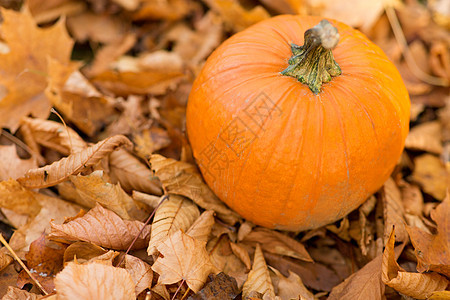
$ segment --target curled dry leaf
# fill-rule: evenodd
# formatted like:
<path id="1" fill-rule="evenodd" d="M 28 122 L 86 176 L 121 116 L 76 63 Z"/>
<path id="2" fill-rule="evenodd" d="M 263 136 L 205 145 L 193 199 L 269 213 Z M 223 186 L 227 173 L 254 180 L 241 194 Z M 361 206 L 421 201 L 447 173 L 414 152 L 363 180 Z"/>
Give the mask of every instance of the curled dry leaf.
<path id="1" fill-rule="evenodd" d="M 443 149 L 441 140 L 442 136 L 441 131 L 442 127 L 439 121 L 434 121 L 432 122 L 426 122 L 416 126 L 412 128 L 406 139 L 405 143 L 405 147 L 408 149 L 424 151 L 439 155 L 442 153 Z"/>
<path id="2" fill-rule="evenodd" d="M 443 274 L 450 277 L 450 245 L 449 247 L 450 239 L 450 195 L 448 191 L 447 196 L 441 204 L 437 206 L 437 208 L 431 212 L 431 218 L 437 223 L 437 234 L 433 235 L 417 227 L 407 227 L 407 229 L 414 247 L 418 263 L 417 268 L 418 272 L 423 272 L 432 270 Z"/>
<path id="3" fill-rule="evenodd" d="M 187 231 L 197 218 L 199 217 L 200 213 L 196 205 L 191 201 L 181 196 L 172 195 L 162 203 L 156 212 L 153 220 L 150 241 L 148 247 L 148 254 L 151 255 L 156 253 L 156 249 L 161 242 L 171 235 L 179 230 Z"/>
<path id="4" fill-rule="evenodd" d="M 134 291 L 135 287 L 130 274 L 126 270 L 102 264 L 94 263 L 83 265 L 79 265 L 71 261 L 55 278 L 55 282 L 57 293 L 57 299 L 65 300 L 76 299 L 96 300 L 99 299 L 124 300 L 135 300 L 136 296 Z"/>
<path id="5" fill-rule="evenodd" d="M 6 42 L 9 48 L 9 52 L 0 54 L 0 63 L 2 67 L 2 72 L 0 76 L 0 84 L 7 89 L 7 95 L 0 100 L 0 127 L 9 127 L 13 133 L 17 129 L 21 118 L 30 114 L 36 117 L 46 119 L 52 106 L 43 93 L 47 84 L 46 77 L 42 75 L 47 73 L 47 59 L 50 57 L 62 62 L 69 62 L 73 44 L 68 34 L 62 19 L 56 25 L 44 29 L 38 27 L 27 9 L 22 12 L 16 12 L 11 10 L 1 9 L 3 20 L 1 31 L 2 39 Z"/>
<path id="6" fill-rule="evenodd" d="M 157 207 L 160 202 L 162 198 L 162 197 L 151 195 L 144 193 L 142 193 L 137 191 L 133 191 L 132 194 L 132 199 L 136 201 L 144 204 L 152 208 L 153 209 Z"/>
<path id="7" fill-rule="evenodd" d="M 265 261 L 261 248 L 259 244 L 257 244 L 256 247 L 253 264 L 251 271 L 249 272 L 247 281 L 244 283 L 243 288 L 242 295 L 244 299 L 249 296 L 250 292 L 257 292 L 263 294 L 268 293 L 273 299 L 275 296 L 274 287 L 273 287 L 268 268 Z"/>
<path id="8" fill-rule="evenodd" d="M 243 242 L 251 243 L 252 244 L 256 243 L 260 243 L 263 250 L 269 252 L 276 254 L 288 256 L 306 261 L 312 262 L 312 259 L 303 245 L 295 239 L 291 238 L 286 235 L 276 231 L 264 228 L 258 227 L 244 237 Z"/>
<path id="9" fill-rule="evenodd" d="M 158 282 L 164 284 L 172 284 L 180 281 L 185 280 L 190 289 L 197 293 L 205 283 L 207 278 L 210 273 L 216 272 L 216 269 L 210 260 L 204 242 L 198 241 L 180 230 L 169 236 L 157 246 L 157 250 L 164 256 L 158 258 L 151 268 L 160 275 Z"/>
<path id="10" fill-rule="evenodd" d="M 28 188 L 42 188 L 52 186 L 64 181 L 71 175 L 76 175 L 93 166 L 100 162 L 101 159 L 119 147 L 124 146 L 131 146 L 131 142 L 124 136 L 120 135 L 116 135 L 103 140 L 92 146 L 80 152 L 75 153 L 71 155 L 44 167 L 30 170 L 22 177 L 18 179 L 19 183 Z"/>
<path id="11" fill-rule="evenodd" d="M 191 226 L 186 233 L 188 235 L 200 241 L 207 242 L 213 226 L 215 222 L 214 217 L 214 211 L 210 210 L 206 211 L 204 211 L 195 221 Z"/>
<path id="12" fill-rule="evenodd" d="M 449 173 L 447 172 L 439 158 L 430 154 L 425 154 L 415 158 L 414 161 L 415 167 L 412 176 L 415 181 L 421 184 L 423 191 L 431 195 L 437 199 L 442 201 L 445 197 L 450 177 Z"/>
<path id="13" fill-rule="evenodd" d="M 278 291 L 277 295 L 283 300 L 297 299 L 308 300 L 315 300 L 314 295 L 309 291 L 307 289 L 304 285 L 300 277 L 296 274 L 290 271 L 288 277 L 283 276 L 279 271 L 274 268 L 270 268 L 274 272 L 278 279 L 277 289 Z"/>
<path id="14" fill-rule="evenodd" d="M 87 147 L 87 143 L 80 137 L 76 131 L 69 127 L 65 127 L 63 124 L 53 121 L 27 117 L 21 119 L 21 126 L 27 126 L 29 129 L 36 143 L 59 152 L 65 155 L 82 151 Z"/>
<path id="15" fill-rule="evenodd" d="M 98 170 L 86 176 L 79 175 L 75 176 L 70 176 L 70 181 L 74 184 L 76 195 L 84 201 L 93 204 L 89 206 L 91 207 L 95 206 L 97 202 L 106 208 L 116 213 L 122 218 L 126 220 L 142 220 L 146 217 L 146 213 L 138 208 L 138 207 L 131 197 L 123 190 L 119 184 L 112 184 L 106 181 L 103 175 L 103 171 Z"/>
<path id="16" fill-rule="evenodd" d="M 395 231 L 393 227 L 383 254 L 382 265 L 382 279 L 385 284 L 393 288 L 402 294 L 419 299 L 426 299 L 432 292 L 445 290 L 449 282 L 446 278 L 436 273 L 411 273 L 407 272 L 402 268 L 397 263 L 394 251 L 395 237 Z"/>
<path id="17" fill-rule="evenodd" d="M 79 263 L 83 263 L 92 259 L 98 257 L 107 253 L 108 251 L 92 243 L 86 242 L 75 242 L 67 247 L 64 253 L 64 263 L 66 263 L 75 260 Z"/>
<path id="18" fill-rule="evenodd" d="M 16 179 L 24 175 L 29 169 L 33 169 L 38 167 L 37 162 L 35 158 L 24 159 L 20 159 L 17 154 L 15 145 L 0 145 L 0 181 L 11 179 L 9 178 Z"/>
<path id="19" fill-rule="evenodd" d="M 382 256 L 380 255 L 367 264 L 361 269 L 354 273 L 343 282 L 333 288 L 328 299 L 331 300 L 356 300 L 379 299 L 383 299 L 385 291 L 385 286 L 382 281 L 381 276 L 381 268 Z"/>
<path id="20" fill-rule="evenodd" d="M 160 179 L 165 190 L 170 194 L 178 194 L 189 198 L 202 208 L 215 211 L 220 219 L 230 224 L 234 224 L 238 221 L 239 217 L 236 213 L 225 206 L 204 182 L 196 167 L 188 163 L 177 161 L 173 159 L 167 158 L 160 155 L 155 154 L 151 156 L 150 162 L 156 176 Z"/>
<path id="21" fill-rule="evenodd" d="M 162 193 L 159 180 L 155 177 L 153 175 L 150 169 L 130 153 L 123 149 L 119 149 L 118 151 L 114 151 L 110 154 L 109 159 L 110 176 L 113 183 L 119 182 L 123 189 L 128 192 L 135 190 L 156 195 L 161 195 Z"/>
<path id="22" fill-rule="evenodd" d="M 153 276 L 153 272 L 150 265 L 149 265 L 140 259 L 131 255 L 126 255 L 125 260 L 125 268 L 130 274 L 135 285 L 135 294 L 138 295 L 143 291 L 148 288 L 149 289 L 151 288 Z"/>
<path id="23" fill-rule="evenodd" d="M 97 204 L 97 206 L 81 217 L 76 218 L 60 226 L 51 221 L 51 232 L 48 237 L 55 240 L 67 241 L 71 242 L 78 241 L 84 241 L 93 243 L 99 246 L 117 250 L 126 250 L 145 224 L 138 221 L 132 221 L 122 220 L 119 216 Z M 133 245 L 132 249 L 141 249 L 147 246 L 150 234 L 150 226 L 146 226 Z"/>
<path id="24" fill-rule="evenodd" d="M 386 244 L 390 234 L 390 231 L 394 225 L 397 231 L 397 240 L 403 243 L 407 243 L 409 240 L 408 234 L 405 227 L 406 223 L 404 217 L 404 209 L 402 201 L 401 192 L 392 178 L 389 178 L 385 183 L 383 187 L 382 197 L 384 213 L 384 244 Z"/>
<path id="25" fill-rule="evenodd" d="M 251 267 L 251 262 L 250 257 L 245 247 L 242 246 L 242 245 L 231 242 L 230 241 L 230 246 L 235 256 L 239 258 L 245 265 L 248 271 Z"/>
<path id="26" fill-rule="evenodd" d="M 9 286 L 7 291 L 6 293 L 2 298 L 2 300 L 36 300 L 41 298 L 42 296 L 23 290 L 13 286 Z"/>

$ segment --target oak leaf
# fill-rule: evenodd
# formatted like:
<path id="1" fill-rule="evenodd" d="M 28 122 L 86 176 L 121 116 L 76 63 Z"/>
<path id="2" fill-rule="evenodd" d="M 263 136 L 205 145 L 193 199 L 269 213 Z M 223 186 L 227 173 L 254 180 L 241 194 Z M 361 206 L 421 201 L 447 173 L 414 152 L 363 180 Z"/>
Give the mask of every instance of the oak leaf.
<path id="1" fill-rule="evenodd" d="M 214 210 L 221 219 L 230 224 L 233 224 L 238 221 L 239 217 L 235 212 L 226 207 L 203 181 L 201 176 L 196 167 L 188 163 L 177 161 L 173 159 L 164 157 L 160 155 L 155 154 L 151 156 L 150 161 L 152 168 L 155 172 L 155 175 L 160 179 L 165 190 L 170 194 L 177 194 L 187 197 L 203 208 L 209 210 Z"/>
<path id="2" fill-rule="evenodd" d="M 260 244 L 257 244 L 256 247 L 253 264 L 251 271 L 249 272 L 247 281 L 243 284 L 243 290 L 242 294 L 244 298 L 248 297 L 251 292 L 257 292 L 263 294 L 268 293 L 273 299 L 275 296 L 274 288 L 270 276 L 268 268 L 264 259 Z"/>
<path id="3" fill-rule="evenodd" d="M 160 275 L 158 282 L 165 284 L 172 284 L 182 280 L 186 282 L 190 289 L 197 293 L 204 284 L 207 278 L 210 273 L 216 272 L 216 269 L 210 260 L 205 247 L 205 242 L 198 241 L 179 230 L 171 235 L 157 246 L 157 250 L 163 255 L 153 264 L 152 269 Z"/>
<path id="4" fill-rule="evenodd" d="M 151 236 L 147 251 L 149 255 L 155 254 L 159 244 L 169 236 L 179 230 L 187 231 L 197 218 L 199 217 L 200 213 L 196 205 L 191 201 L 181 196 L 176 195 L 172 195 L 164 201 L 156 211 L 152 224 Z"/>
<path id="5" fill-rule="evenodd" d="M 0 54 L 0 63 L 2 70 L 0 77 L 0 82 L 7 90 L 7 95 L 0 100 L 0 127 L 8 127 L 14 132 L 17 128 L 21 118 L 30 114 L 36 117 L 47 119 L 51 106 L 50 102 L 43 93 L 46 86 L 47 61 L 48 57 L 64 62 L 69 62 L 73 44 L 65 28 L 63 18 L 56 25 L 43 29 L 38 27 L 27 9 L 22 12 L 16 12 L 2 8 L 1 13 L 3 17 L 1 32 L 2 37 L 9 47 L 9 52 Z"/>
<path id="6" fill-rule="evenodd" d="M 57 293 L 57 299 L 66 300 L 76 299 L 95 300 L 100 299 L 123 300 L 135 300 L 136 296 L 134 291 L 135 287 L 131 276 L 126 270 L 102 264 L 94 263 L 82 265 L 71 262 L 55 277 L 55 282 Z"/>
<path id="7" fill-rule="evenodd" d="M 24 186 L 30 188 L 42 188 L 52 186 L 64 181 L 71 175 L 75 175 L 80 173 L 92 166 L 96 165 L 104 157 L 119 147 L 124 146 L 130 146 L 131 142 L 124 136 L 120 135 L 116 135 L 105 139 L 90 147 L 80 152 L 75 153 L 71 155 L 44 167 L 30 170 L 22 177 L 17 180 Z"/>
<path id="8" fill-rule="evenodd" d="M 407 229 L 414 247 L 418 263 L 417 268 L 418 272 L 423 272 L 432 270 L 443 274 L 450 277 L 450 226 L 450 193 L 447 191 L 447 195 L 443 202 L 436 207 L 436 209 L 431 212 L 431 218 L 437 223 L 437 234 L 433 235 L 419 228 L 407 226 Z"/>
<path id="9" fill-rule="evenodd" d="M 413 273 L 407 272 L 399 266 L 396 260 L 396 256 L 394 251 L 395 237 L 395 231 L 393 227 L 383 254 L 382 265 L 382 279 L 385 284 L 393 288 L 404 295 L 418 299 L 426 299 L 432 292 L 445 290 L 449 282 L 446 278 L 436 273 Z"/>
<path id="10" fill-rule="evenodd" d="M 144 226 L 144 223 L 137 221 L 132 221 L 122 220 L 119 216 L 97 204 L 97 206 L 81 217 L 76 218 L 64 224 L 58 225 L 51 221 L 51 231 L 48 237 L 55 240 L 68 241 L 84 241 L 93 243 L 99 246 L 117 250 L 126 250 Z M 147 246 L 150 234 L 150 226 L 146 226 L 133 245 L 132 249 L 140 249 Z"/>

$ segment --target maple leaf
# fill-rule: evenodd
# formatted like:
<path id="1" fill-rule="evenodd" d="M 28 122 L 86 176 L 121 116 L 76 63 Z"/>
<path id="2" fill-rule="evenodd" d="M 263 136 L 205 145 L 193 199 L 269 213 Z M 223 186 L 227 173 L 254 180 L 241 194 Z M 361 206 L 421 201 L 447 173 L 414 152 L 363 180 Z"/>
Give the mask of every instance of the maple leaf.
<path id="1" fill-rule="evenodd" d="M 415 250 L 416 256 L 418 261 L 417 270 L 421 272 L 432 270 L 443 274 L 450 277 L 450 247 L 449 243 L 450 239 L 450 193 L 447 191 L 447 196 L 444 200 L 435 210 L 431 212 L 431 218 L 437 223 L 437 234 L 435 235 L 430 234 L 419 228 L 415 227 L 406 227 Z"/>
<path id="2" fill-rule="evenodd" d="M 18 127 L 21 118 L 29 114 L 42 118 L 47 118 L 51 105 L 43 92 L 47 85 L 46 75 L 47 71 L 47 59 L 50 57 L 62 62 L 69 62 L 73 44 L 66 30 L 63 18 L 54 26 L 43 29 L 37 26 L 28 10 L 19 13 L 9 10 L 2 9 L 1 13 L 4 19 L 1 29 L 2 36 L 9 48 L 9 52 L 0 54 L 0 64 L 2 68 L 0 75 L 0 83 L 7 90 L 7 94 L 0 101 L 0 127 L 8 127 L 14 132 Z"/>
<path id="3" fill-rule="evenodd" d="M 211 262 L 205 247 L 205 242 L 198 241 L 179 230 L 157 246 L 157 250 L 164 256 L 158 258 L 151 268 L 160 275 L 158 283 L 172 284 L 181 280 L 185 280 L 190 289 L 197 293 L 206 281 L 209 274 L 216 271 L 216 269 Z"/>

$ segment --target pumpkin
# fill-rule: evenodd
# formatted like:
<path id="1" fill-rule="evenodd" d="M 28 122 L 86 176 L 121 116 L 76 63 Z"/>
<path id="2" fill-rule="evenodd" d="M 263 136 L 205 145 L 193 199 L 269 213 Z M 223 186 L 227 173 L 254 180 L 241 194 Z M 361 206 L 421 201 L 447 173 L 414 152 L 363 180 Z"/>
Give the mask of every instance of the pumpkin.
<path id="1" fill-rule="evenodd" d="M 298 231 L 320 227 L 340 219 L 359 206 L 372 194 L 378 190 L 389 177 L 400 157 L 408 131 L 410 103 L 407 91 L 397 70 L 382 51 L 359 31 L 335 20 L 321 21 L 320 17 L 283 15 L 260 22 L 234 35 L 217 48 L 210 56 L 194 82 L 187 104 L 186 129 L 195 159 L 206 182 L 221 200 L 245 218 L 261 226 L 283 230 Z"/>

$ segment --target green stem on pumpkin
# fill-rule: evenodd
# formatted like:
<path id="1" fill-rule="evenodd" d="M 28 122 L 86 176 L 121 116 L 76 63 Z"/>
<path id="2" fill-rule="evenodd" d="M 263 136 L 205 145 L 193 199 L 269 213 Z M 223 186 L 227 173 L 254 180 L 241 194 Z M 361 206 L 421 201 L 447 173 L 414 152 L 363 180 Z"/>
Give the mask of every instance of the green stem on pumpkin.
<path id="1" fill-rule="evenodd" d="M 317 25 L 305 32 L 304 37 L 305 42 L 303 46 L 299 46 L 295 44 L 291 44 L 292 57 L 288 60 L 289 66 L 280 74 L 293 77 L 303 83 L 308 85 L 311 91 L 316 95 L 320 92 L 322 84 L 331 81 L 332 77 L 339 76 L 342 72 L 339 66 L 335 61 L 331 50 L 335 48 L 339 41 L 339 34 L 337 29 L 326 20 L 324 19 Z"/>

